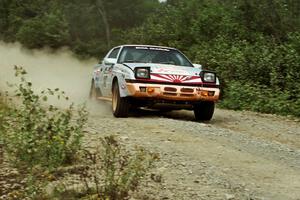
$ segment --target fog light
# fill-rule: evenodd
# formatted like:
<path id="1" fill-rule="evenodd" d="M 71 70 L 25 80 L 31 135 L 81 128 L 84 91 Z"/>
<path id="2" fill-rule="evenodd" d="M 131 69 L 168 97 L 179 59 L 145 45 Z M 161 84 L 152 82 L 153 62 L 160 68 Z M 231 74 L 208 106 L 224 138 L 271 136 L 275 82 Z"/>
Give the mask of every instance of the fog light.
<path id="1" fill-rule="evenodd" d="M 201 96 L 208 96 L 208 91 L 201 91 Z"/>
<path id="2" fill-rule="evenodd" d="M 152 93 L 156 90 L 153 88 L 147 88 L 147 92 L 150 93 Z"/>

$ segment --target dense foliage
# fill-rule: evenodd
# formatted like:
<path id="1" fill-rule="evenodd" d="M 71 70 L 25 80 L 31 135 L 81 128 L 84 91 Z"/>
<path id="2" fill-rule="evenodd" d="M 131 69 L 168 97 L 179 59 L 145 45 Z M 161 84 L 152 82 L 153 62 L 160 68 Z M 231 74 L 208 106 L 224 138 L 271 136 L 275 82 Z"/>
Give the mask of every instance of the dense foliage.
<path id="1" fill-rule="evenodd" d="M 172 46 L 184 51 L 193 61 L 203 64 L 207 68 L 217 71 L 221 79 L 223 87 L 223 106 L 234 109 L 247 109 L 271 113 L 292 114 L 300 117 L 300 5 L 299 0 L 169 0 L 164 3 L 160 3 L 156 0 L 71 0 L 34 1 L 0 0 L 1 4 L 0 9 L 0 38 L 6 41 L 18 41 L 30 48 L 39 48 L 45 46 L 56 48 L 67 45 L 79 55 L 100 57 L 112 46 L 125 43 L 139 43 Z"/>

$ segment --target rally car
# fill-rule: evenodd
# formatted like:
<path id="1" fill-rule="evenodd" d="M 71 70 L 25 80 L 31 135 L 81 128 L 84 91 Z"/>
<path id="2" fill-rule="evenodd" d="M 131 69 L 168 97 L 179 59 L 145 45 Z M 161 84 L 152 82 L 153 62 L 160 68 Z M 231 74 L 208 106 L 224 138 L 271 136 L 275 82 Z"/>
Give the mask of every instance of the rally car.
<path id="1" fill-rule="evenodd" d="M 192 63 L 186 56 L 177 49 L 168 47 L 144 45 L 123 45 L 111 49 L 101 62 L 94 67 L 91 84 L 90 97 L 98 99 L 108 99 L 112 101 L 112 110 L 115 117 L 127 117 L 130 110 L 136 108 L 147 108 L 168 111 L 182 109 L 193 110 L 196 120 L 201 121 L 206 121 L 211 119 L 214 113 L 215 103 L 219 98 L 220 92 L 220 86 L 219 81 L 215 73 L 211 71 L 203 70 L 201 65 Z"/>

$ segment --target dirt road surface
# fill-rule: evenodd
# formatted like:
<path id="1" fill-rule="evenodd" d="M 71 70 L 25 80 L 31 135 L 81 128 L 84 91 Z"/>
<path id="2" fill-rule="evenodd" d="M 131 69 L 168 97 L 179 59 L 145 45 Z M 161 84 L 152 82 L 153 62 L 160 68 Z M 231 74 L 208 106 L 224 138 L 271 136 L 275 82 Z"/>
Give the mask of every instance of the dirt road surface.
<path id="1" fill-rule="evenodd" d="M 162 159 L 158 164 L 158 170 L 163 178 L 163 185 L 154 196 L 158 195 L 160 199 L 268 199 L 273 200 L 300 199 L 300 125 L 299 121 L 271 115 L 265 115 L 249 112 L 240 112 L 217 109 L 212 121 L 208 123 L 200 123 L 193 121 L 193 113 L 186 111 L 176 111 L 164 114 L 152 111 L 142 111 L 136 112 L 128 119 L 116 119 L 110 114 L 103 115 L 99 112 L 92 112 L 88 128 L 90 134 L 86 139 L 86 145 L 93 146 L 98 137 L 109 134 L 117 134 L 127 145 L 141 145 L 152 151 L 160 153 Z"/>
<path id="2" fill-rule="evenodd" d="M 184 199 L 188 200 L 199 199 L 243 199 L 288 200 L 300 200 L 300 123 L 298 119 L 275 116 L 242 111 L 238 112 L 217 109 L 213 120 L 208 123 L 199 123 L 194 121 L 193 113 L 188 111 L 179 111 L 167 113 L 161 113 L 153 111 L 139 111 L 132 114 L 128 119 L 117 119 L 112 116 L 109 102 L 88 102 L 88 107 L 90 111 L 90 118 L 86 128 L 87 132 L 84 139 L 84 145 L 91 148 L 98 145 L 97 138 L 112 134 L 117 135 L 121 141 L 129 146 L 140 145 L 151 151 L 159 153 L 161 158 L 157 164 L 157 168 L 155 173 L 162 176 L 162 182 L 158 186 L 148 182 L 144 192 L 156 199 Z M 11 67 L 15 64 L 27 67 L 34 85 L 38 86 L 38 89 L 48 87 L 54 88 L 59 87 L 68 92 L 73 100 L 79 103 L 86 100 L 88 94 L 91 69 L 96 60 L 82 61 L 76 60 L 69 52 L 58 53 L 49 55 L 44 52 L 24 53 L 19 45 L 8 45 L 0 44 L 0 85 L 4 86 L 5 81 L 12 81 Z"/>

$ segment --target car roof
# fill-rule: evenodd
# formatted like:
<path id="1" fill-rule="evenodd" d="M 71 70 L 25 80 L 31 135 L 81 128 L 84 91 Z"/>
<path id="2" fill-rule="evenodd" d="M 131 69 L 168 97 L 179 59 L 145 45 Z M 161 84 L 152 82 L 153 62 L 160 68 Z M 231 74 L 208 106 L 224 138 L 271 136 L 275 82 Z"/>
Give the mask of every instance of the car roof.
<path id="1" fill-rule="evenodd" d="M 125 44 L 127 45 L 121 45 L 117 47 L 147 47 L 158 48 L 162 48 L 169 49 L 178 50 L 175 48 L 163 46 L 151 45 L 144 45 L 138 44 L 140 45 L 129 44 Z"/>

